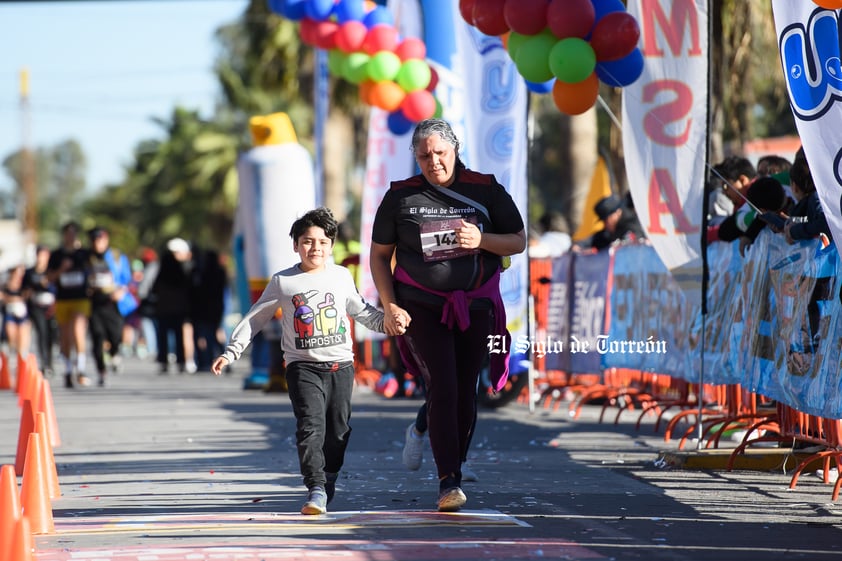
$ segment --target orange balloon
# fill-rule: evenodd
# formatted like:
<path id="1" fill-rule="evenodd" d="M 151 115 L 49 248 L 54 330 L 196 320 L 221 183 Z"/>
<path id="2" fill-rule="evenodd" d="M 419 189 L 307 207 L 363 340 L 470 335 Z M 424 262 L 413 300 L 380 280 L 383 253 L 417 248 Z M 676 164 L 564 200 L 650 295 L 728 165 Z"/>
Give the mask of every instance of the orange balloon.
<path id="1" fill-rule="evenodd" d="M 842 8 L 842 0 L 813 0 L 815 4 L 823 8 L 828 9 L 838 9 Z"/>
<path id="2" fill-rule="evenodd" d="M 375 84 L 375 82 L 369 79 L 367 79 L 362 81 L 359 85 L 359 94 L 361 101 L 368 105 L 373 105 L 371 95 L 373 87 Z"/>
<path id="3" fill-rule="evenodd" d="M 508 51 L 508 43 L 511 32 L 512 31 L 508 31 L 500 36 L 503 46 L 506 51 Z"/>
<path id="4" fill-rule="evenodd" d="M 599 80 L 595 72 L 582 81 L 574 83 L 565 83 L 560 80 L 556 80 L 553 86 L 552 94 L 555 104 L 560 111 L 568 115 L 576 115 L 584 113 L 592 107 L 596 101 L 598 94 L 599 84 Z"/>
<path id="5" fill-rule="evenodd" d="M 406 92 L 394 81 L 382 81 L 374 84 L 371 89 L 370 94 L 371 105 L 382 109 L 389 112 L 392 112 L 398 109 L 406 96 Z"/>

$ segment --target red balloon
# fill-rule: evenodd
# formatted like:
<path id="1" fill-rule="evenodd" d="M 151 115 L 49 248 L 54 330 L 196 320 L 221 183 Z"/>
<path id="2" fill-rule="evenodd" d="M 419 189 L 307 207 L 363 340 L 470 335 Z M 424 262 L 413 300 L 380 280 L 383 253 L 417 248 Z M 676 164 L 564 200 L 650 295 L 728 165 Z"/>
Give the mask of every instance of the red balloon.
<path id="1" fill-rule="evenodd" d="M 595 10 L 591 0 L 551 0 L 547 10 L 547 25 L 553 34 L 560 39 L 572 37 L 584 38 L 590 33 L 595 21 Z"/>
<path id="2" fill-rule="evenodd" d="M 627 12 L 612 12 L 603 16 L 594 26 L 590 41 L 599 62 L 604 62 L 618 60 L 628 55 L 636 48 L 640 35 L 640 28 L 635 18 Z"/>
<path id="3" fill-rule="evenodd" d="M 459 0 L 459 7 L 460 13 L 464 20 L 470 25 L 474 26 L 473 17 L 473 11 L 476 0 Z"/>
<path id="4" fill-rule="evenodd" d="M 300 21 L 300 27 L 299 29 L 302 42 L 310 46 L 316 46 L 316 42 L 318 34 L 316 30 L 317 21 L 307 17 L 303 17 Z"/>
<path id="5" fill-rule="evenodd" d="M 381 23 L 370 28 L 363 43 L 363 49 L 367 54 L 372 55 L 380 51 L 384 51 L 394 52 L 398 43 L 398 32 L 394 27 L 388 24 Z"/>
<path id="6" fill-rule="evenodd" d="M 560 111 L 568 115 L 577 115 L 585 112 L 593 106 L 597 99 L 599 87 L 599 80 L 595 72 L 590 75 L 590 76 L 579 82 L 573 83 L 565 83 L 559 80 L 554 83 L 552 93 L 555 104 Z"/>
<path id="7" fill-rule="evenodd" d="M 362 50 L 362 46 L 368 32 L 366 26 L 360 21 L 352 20 L 340 25 L 336 35 L 336 44 L 339 49 L 346 53 L 356 52 Z"/>
<path id="8" fill-rule="evenodd" d="M 510 30 L 504 16 L 504 11 L 506 0 L 482 0 L 475 3 L 473 9 L 473 23 L 475 27 L 485 34 L 491 36 L 499 36 Z"/>
<path id="9" fill-rule="evenodd" d="M 426 57 L 426 45 L 422 40 L 415 38 L 406 38 L 396 47 L 395 54 L 403 61 L 411 59 L 419 59 L 424 60 Z"/>
<path id="10" fill-rule="evenodd" d="M 439 78 L 438 74 L 434 67 L 431 64 L 430 69 L 431 77 L 428 85 L 425 89 L 430 92 L 433 92 L 438 84 Z"/>
<path id="11" fill-rule="evenodd" d="M 433 95 L 427 90 L 417 90 L 406 95 L 400 107 L 407 119 L 414 122 L 419 122 L 430 117 L 435 113 L 436 107 L 436 101 Z"/>
<path id="12" fill-rule="evenodd" d="M 543 31 L 547 24 L 547 12 L 548 4 L 547 0 L 506 0 L 504 8 L 504 19 L 511 30 L 524 35 L 534 35 Z"/>
<path id="13" fill-rule="evenodd" d="M 316 33 L 316 46 L 321 49 L 330 50 L 336 48 L 336 36 L 339 26 L 336 22 L 329 20 L 324 20 L 316 23 L 315 29 Z"/>

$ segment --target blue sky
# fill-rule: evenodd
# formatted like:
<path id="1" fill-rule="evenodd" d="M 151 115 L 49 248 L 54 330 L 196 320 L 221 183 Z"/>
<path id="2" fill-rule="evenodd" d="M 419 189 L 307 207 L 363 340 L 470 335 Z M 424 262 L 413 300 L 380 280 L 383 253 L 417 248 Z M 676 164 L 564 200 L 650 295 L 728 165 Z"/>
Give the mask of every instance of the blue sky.
<path id="1" fill-rule="evenodd" d="M 73 137 L 80 142 L 88 160 L 88 190 L 93 192 L 105 183 L 119 181 L 138 140 L 163 137 L 160 128 L 152 122 L 152 117 L 168 118 L 175 104 L 199 110 L 203 117 L 209 117 L 219 90 L 211 68 L 219 50 L 212 33 L 220 26 L 235 20 L 246 10 L 247 0 L 173 0 L 25 2 L 0 3 L 0 160 L 21 147 L 24 139 L 19 83 L 20 69 L 27 68 L 30 76 L 29 115 L 31 146 L 49 146 Z M 0 189 L 8 189 L 12 181 L 0 171 Z"/>

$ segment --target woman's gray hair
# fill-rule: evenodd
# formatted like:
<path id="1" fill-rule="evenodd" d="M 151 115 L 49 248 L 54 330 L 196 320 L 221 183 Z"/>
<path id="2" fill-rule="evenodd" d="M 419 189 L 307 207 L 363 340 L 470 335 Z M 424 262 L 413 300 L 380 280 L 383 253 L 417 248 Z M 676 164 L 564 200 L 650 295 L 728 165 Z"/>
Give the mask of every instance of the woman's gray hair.
<path id="1" fill-rule="evenodd" d="M 411 149 L 414 153 L 421 141 L 433 135 L 437 134 L 445 141 L 453 146 L 458 157 L 460 143 L 448 122 L 442 119 L 437 119 L 433 118 L 424 120 L 418 123 L 413 133 L 411 141 Z"/>

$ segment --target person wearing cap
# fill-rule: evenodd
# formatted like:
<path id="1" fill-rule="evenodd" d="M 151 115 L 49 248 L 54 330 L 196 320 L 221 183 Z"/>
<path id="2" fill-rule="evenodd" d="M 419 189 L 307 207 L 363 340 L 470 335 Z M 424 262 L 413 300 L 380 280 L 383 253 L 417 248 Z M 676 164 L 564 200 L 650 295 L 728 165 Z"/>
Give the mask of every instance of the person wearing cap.
<path id="1" fill-rule="evenodd" d="M 116 373 L 119 369 L 121 360 L 120 349 L 124 321 L 123 317 L 137 308 L 137 303 L 128 288 L 132 276 L 131 267 L 126 255 L 110 247 L 110 237 L 108 231 L 101 227 L 96 227 L 88 232 L 90 243 L 88 268 L 89 272 L 89 294 L 91 301 L 91 313 L 89 323 L 93 353 L 98 373 L 98 385 L 104 386 L 106 377 L 105 343 L 108 343 L 111 366 Z"/>
<path id="2" fill-rule="evenodd" d="M 188 323 L 192 267 L 192 253 L 189 243 L 184 239 L 177 237 L 169 240 L 166 245 L 166 249 L 161 255 L 159 269 L 149 293 L 155 304 L 157 361 L 160 365 L 160 374 L 166 374 L 168 370 L 169 337 L 172 333 L 175 343 L 175 355 L 179 372 L 188 372 L 185 348 L 184 324 Z M 191 370 L 195 371 L 195 364 Z"/>
<path id="3" fill-rule="evenodd" d="M 62 245 L 51 253 L 47 271 L 48 278 L 56 287 L 56 304 L 55 315 L 59 330 L 60 351 L 65 367 L 65 387 L 73 388 L 75 383 L 82 385 L 90 385 L 90 380 L 86 374 L 86 363 L 88 319 L 90 315 L 90 300 L 87 293 L 87 271 L 88 253 L 79 240 L 79 225 L 72 221 L 62 225 Z"/>
<path id="4" fill-rule="evenodd" d="M 645 238 L 645 234 L 635 213 L 626 208 L 621 199 L 612 194 L 599 200 L 594 207 L 594 212 L 604 224 L 604 228 L 596 233 L 590 239 L 576 245 L 580 250 L 589 248 L 600 250 L 607 248 L 616 241 L 627 241 Z"/>

